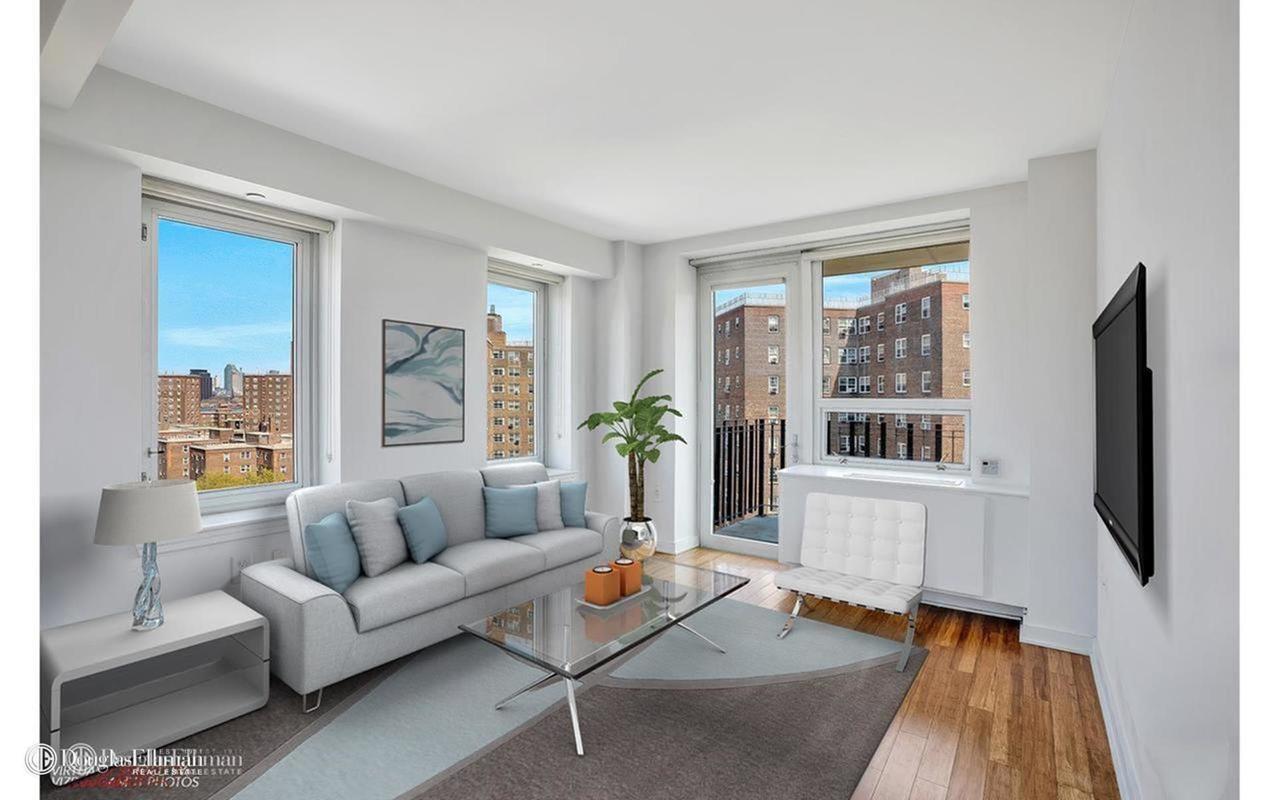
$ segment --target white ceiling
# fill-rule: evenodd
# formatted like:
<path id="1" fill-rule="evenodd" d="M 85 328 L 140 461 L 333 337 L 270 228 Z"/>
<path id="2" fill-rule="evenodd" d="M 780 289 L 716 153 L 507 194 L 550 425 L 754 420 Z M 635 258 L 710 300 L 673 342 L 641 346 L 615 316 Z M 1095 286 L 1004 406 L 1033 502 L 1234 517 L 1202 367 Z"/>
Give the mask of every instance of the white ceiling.
<path id="1" fill-rule="evenodd" d="M 353 2 L 349 0 L 136 0 L 100 62 L 114 69 L 443 184 L 611 239 L 652 242 L 1023 179 L 1028 158 L 1094 147 L 1130 0 L 773 0 L 648 0 L 628 3 L 585 0 L 461 0 Z"/>

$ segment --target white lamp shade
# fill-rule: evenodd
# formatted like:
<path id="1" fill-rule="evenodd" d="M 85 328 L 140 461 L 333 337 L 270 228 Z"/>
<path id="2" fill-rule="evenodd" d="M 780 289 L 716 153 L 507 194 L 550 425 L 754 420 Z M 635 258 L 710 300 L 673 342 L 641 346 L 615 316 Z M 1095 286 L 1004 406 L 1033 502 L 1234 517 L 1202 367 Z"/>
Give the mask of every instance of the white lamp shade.
<path id="1" fill-rule="evenodd" d="M 184 538 L 198 534 L 202 529 L 198 499 L 194 482 L 186 478 L 117 484 L 104 488 L 101 495 L 94 542 L 103 545 L 119 545 L 138 544 Z"/>

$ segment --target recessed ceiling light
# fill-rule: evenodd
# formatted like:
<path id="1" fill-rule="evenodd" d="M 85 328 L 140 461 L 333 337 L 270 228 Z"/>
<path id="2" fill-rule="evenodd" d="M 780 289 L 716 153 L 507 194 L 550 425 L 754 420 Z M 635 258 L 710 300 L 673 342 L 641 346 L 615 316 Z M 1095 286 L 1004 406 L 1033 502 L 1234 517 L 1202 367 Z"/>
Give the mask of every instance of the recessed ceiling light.
<path id="1" fill-rule="evenodd" d="M 244 195 L 248 198 L 255 199 L 265 199 L 265 194 L 258 192 L 254 191 L 252 192 L 248 192 Z"/>

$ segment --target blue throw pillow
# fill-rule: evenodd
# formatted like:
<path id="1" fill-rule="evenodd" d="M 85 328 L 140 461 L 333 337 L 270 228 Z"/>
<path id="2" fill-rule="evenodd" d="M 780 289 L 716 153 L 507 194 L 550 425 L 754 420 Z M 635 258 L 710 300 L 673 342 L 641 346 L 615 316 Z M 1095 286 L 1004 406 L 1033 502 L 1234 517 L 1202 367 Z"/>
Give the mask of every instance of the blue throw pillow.
<path id="1" fill-rule="evenodd" d="M 484 487 L 485 517 L 485 535 L 489 538 L 504 538 L 520 535 L 538 533 L 536 508 L 537 504 L 537 490 L 534 485 L 506 488 Z"/>
<path id="2" fill-rule="evenodd" d="M 424 497 L 421 501 L 398 509 L 397 516 L 409 549 L 410 555 L 414 562 L 421 564 L 443 551 L 447 545 L 447 536 L 444 522 L 437 506 L 430 497 Z"/>
<path id="3" fill-rule="evenodd" d="M 583 528 L 587 527 L 585 517 L 586 507 L 587 481 L 579 482 L 561 482 L 560 486 L 561 502 L 561 515 L 565 527 L 574 527 Z"/>
<path id="4" fill-rule="evenodd" d="M 306 525 L 303 532 L 304 548 L 307 561 L 316 580 L 340 593 L 345 591 L 361 574 L 361 565 L 359 551 L 345 516 L 341 513 L 332 513 L 318 522 Z"/>

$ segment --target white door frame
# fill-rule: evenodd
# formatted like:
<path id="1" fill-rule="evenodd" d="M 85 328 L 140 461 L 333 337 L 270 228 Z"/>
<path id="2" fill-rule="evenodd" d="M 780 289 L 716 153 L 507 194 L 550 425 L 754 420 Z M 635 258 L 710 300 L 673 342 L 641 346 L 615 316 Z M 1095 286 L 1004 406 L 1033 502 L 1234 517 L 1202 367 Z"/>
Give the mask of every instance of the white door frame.
<path id="1" fill-rule="evenodd" d="M 809 379 L 810 348 L 805 321 L 811 287 L 802 272 L 798 255 L 706 265 L 699 268 L 698 343 L 698 468 L 699 482 L 697 511 L 700 546 L 731 552 L 777 559 L 778 545 L 714 533 L 713 518 L 715 393 L 714 378 L 714 357 L 715 291 L 779 282 L 785 285 L 786 337 L 786 364 L 787 448 L 789 465 L 803 461 L 801 432 L 810 428 L 805 388 Z"/>

